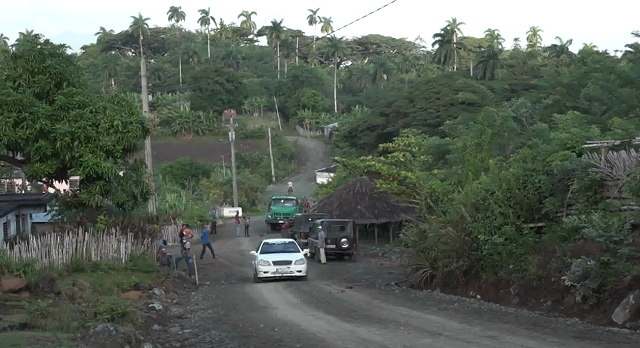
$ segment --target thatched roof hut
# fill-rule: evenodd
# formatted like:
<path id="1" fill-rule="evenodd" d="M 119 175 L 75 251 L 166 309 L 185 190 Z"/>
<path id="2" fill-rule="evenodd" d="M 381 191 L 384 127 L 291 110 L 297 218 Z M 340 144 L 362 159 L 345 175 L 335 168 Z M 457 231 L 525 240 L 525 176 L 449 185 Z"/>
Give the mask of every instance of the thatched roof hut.
<path id="1" fill-rule="evenodd" d="M 390 195 L 376 192 L 376 186 L 372 181 L 365 177 L 360 177 L 340 187 L 333 192 L 317 202 L 311 207 L 310 212 L 315 213 L 326 213 L 333 218 L 340 219 L 352 219 L 357 224 L 378 224 L 390 222 L 398 222 L 407 220 L 413 211 L 410 207 L 395 203 L 393 199 Z"/>

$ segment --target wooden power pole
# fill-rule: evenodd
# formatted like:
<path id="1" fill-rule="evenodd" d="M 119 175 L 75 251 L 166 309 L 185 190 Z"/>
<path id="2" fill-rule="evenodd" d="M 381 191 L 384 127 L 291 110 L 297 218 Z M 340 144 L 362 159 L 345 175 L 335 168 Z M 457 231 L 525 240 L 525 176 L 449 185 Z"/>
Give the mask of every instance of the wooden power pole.
<path id="1" fill-rule="evenodd" d="M 148 135 L 145 140 L 145 147 L 144 152 L 145 161 L 147 168 L 148 181 L 152 191 L 148 203 L 148 211 L 151 216 L 157 216 L 156 207 L 156 198 L 154 190 L 153 175 L 153 165 L 151 143 L 151 139 Z M 147 73 L 146 64 L 141 46 L 141 94 L 143 115 L 149 119 L 151 115 L 149 111 L 149 99 L 147 81 Z"/>
<path id="2" fill-rule="evenodd" d="M 233 117 L 230 117 L 230 122 L 229 126 L 230 130 L 229 133 L 229 137 L 231 149 L 232 183 L 233 193 L 233 201 L 234 207 L 238 207 L 239 203 L 238 200 L 238 194 L 237 181 L 236 172 L 235 149 L 235 133 L 234 126 Z"/>
<path id="3" fill-rule="evenodd" d="M 270 159 L 272 178 L 272 182 L 275 183 L 275 177 L 274 160 L 272 148 L 272 144 L 271 129 L 272 128 L 268 127 L 268 135 L 269 149 Z"/>

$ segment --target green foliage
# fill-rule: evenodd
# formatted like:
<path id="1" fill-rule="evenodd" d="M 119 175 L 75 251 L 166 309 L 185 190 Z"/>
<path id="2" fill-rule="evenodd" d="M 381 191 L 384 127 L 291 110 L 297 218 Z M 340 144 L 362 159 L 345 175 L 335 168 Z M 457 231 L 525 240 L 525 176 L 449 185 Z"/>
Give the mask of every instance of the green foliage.
<path id="1" fill-rule="evenodd" d="M 240 110 L 246 96 L 244 85 L 237 74 L 230 70 L 220 66 L 211 64 L 207 64 L 199 67 L 189 74 L 188 80 L 191 86 L 189 95 L 191 108 L 196 111 L 201 111 L 213 115 L 221 115 L 222 111 L 226 109 L 235 109 Z"/>
<path id="2" fill-rule="evenodd" d="M 189 157 L 183 157 L 171 162 L 163 164 L 159 167 L 159 174 L 170 183 L 176 185 L 184 190 L 191 191 L 202 179 L 210 177 L 215 172 L 215 167 L 198 161 Z"/>
<path id="3" fill-rule="evenodd" d="M 86 82 L 74 57 L 68 54 L 64 46 L 55 44 L 36 35 L 25 39 L 0 62 L 0 97 L 3 101 L 0 105 L 0 159 L 21 168 L 30 182 L 43 180 L 51 187 L 54 180 L 67 181 L 71 175 L 80 175 L 80 193 L 75 197 L 74 204 L 80 206 L 99 207 L 110 204 L 122 210 L 130 210 L 147 200 L 150 190 L 141 178 L 146 168 L 138 161 L 129 162 L 128 157 L 139 149 L 145 137 L 150 133 L 150 126 L 142 114 L 136 99 L 124 94 L 95 94 L 88 91 Z"/>

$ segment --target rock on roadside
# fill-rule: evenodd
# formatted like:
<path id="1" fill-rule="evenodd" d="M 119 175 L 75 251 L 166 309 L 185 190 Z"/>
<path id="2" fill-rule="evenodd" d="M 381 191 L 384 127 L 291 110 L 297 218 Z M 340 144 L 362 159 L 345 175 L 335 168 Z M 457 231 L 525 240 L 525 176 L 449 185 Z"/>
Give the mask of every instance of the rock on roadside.
<path id="1" fill-rule="evenodd" d="M 0 278 L 0 293 L 18 293 L 27 288 L 28 283 L 26 279 L 9 276 L 4 276 Z"/>

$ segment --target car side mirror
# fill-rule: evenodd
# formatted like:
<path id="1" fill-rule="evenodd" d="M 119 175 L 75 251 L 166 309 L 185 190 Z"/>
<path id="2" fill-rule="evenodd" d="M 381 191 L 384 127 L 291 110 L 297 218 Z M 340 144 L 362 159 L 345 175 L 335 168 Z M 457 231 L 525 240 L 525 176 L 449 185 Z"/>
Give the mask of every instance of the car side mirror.
<path id="1" fill-rule="evenodd" d="M 309 256 L 309 249 L 305 249 L 304 248 L 303 253 L 305 256 Z"/>
<path id="2" fill-rule="evenodd" d="M 254 255 L 253 256 L 257 255 L 257 252 L 255 251 L 250 251 L 250 255 Z"/>

